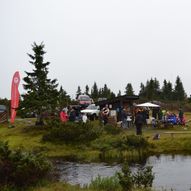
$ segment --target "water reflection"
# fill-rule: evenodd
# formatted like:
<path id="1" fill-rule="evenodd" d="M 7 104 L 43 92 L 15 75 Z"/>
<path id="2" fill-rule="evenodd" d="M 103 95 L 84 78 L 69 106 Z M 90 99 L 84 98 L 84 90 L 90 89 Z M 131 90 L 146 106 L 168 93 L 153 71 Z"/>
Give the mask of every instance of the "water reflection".
<path id="1" fill-rule="evenodd" d="M 153 156 L 148 158 L 145 165 L 153 166 L 153 171 L 155 174 L 155 179 L 153 185 L 156 189 L 161 188 L 159 189 L 165 188 L 170 190 L 172 188 L 177 191 L 189 191 L 191 187 L 191 180 L 190 176 L 191 172 L 191 156 L 175 155 L 174 156 L 168 155 L 162 155 L 160 156 Z M 113 176 L 116 172 L 121 171 L 121 164 L 109 165 L 105 163 L 97 163 L 83 164 L 72 162 L 64 162 L 60 161 L 57 165 L 60 173 L 60 180 L 68 182 L 72 184 L 80 184 L 81 186 L 89 184 L 91 180 L 95 178 L 99 175 L 103 177 L 109 176 Z M 131 164 L 131 168 L 134 172 L 140 164 L 136 164 L 132 165 Z"/>
<path id="2" fill-rule="evenodd" d="M 116 165 L 110 166 L 104 163 L 97 163 L 83 164 L 72 162 L 59 162 L 61 163 L 57 164 L 57 168 L 59 169 L 60 175 L 60 180 L 68 182 L 72 184 L 79 184 L 82 186 L 86 185 L 90 183 L 92 179 L 94 179 L 99 175 L 103 177 L 112 176 L 117 172 L 121 170 L 121 169 L 120 165 Z"/>

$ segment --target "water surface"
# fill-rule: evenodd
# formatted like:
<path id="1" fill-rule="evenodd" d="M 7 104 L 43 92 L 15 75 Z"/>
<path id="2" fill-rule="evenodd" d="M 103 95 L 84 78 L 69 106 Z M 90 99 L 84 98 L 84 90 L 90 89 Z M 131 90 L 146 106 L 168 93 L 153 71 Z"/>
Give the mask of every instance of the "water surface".
<path id="1" fill-rule="evenodd" d="M 145 163 L 140 165 L 153 166 L 153 171 L 155 174 L 155 178 L 153 184 L 154 187 L 160 189 L 171 189 L 178 191 L 189 191 L 191 187 L 191 156 L 176 155 L 172 156 L 168 155 L 162 155 L 158 157 L 156 156 L 149 157 Z M 105 163 L 94 163 L 84 164 L 73 162 L 64 162 L 60 161 L 57 163 L 57 167 L 59 170 L 60 176 L 60 180 L 65 181 L 72 184 L 80 184 L 81 186 L 86 185 L 90 183 L 92 179 L 95 179 L 99 175 L 103 177 L 112 176 L 117 172 L 121 171 L 121 164 L 109 165 Z M 133 171 L 137 169 L 140 164 L 134 164 L 130 166 Z"/>

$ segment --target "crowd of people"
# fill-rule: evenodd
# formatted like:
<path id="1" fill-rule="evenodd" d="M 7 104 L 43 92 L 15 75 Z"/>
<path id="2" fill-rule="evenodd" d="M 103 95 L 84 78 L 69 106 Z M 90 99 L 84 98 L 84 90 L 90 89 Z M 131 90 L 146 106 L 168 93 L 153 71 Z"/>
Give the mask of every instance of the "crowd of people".
<path id="1" fill-rule="evenodd" d="M 116 121 L 120 121 L 122 129 L 123 128 L 128 128 L 135 124 L 136 129 L 136 133 L 138 135 L 142 135 L 142 129 L 143 125 L 148 126 L 148 124 L 151 124 L 153 128 L 156 128 L 158 123 L 175 125 L 177 124 L 181 125 L 185 125 L 185 119 L 183 110 L 180 107 L 178 114 L 172 113 L 160 108 L 151 108 L 153 109 L 145 108 L 134 108 L 134 110 L 133 110 L 129 108 L 118 108 L 114 111 L 116 111 Z M 75 121 L 81 121 L 85 123 L 89 120 L 86 114 L 84 113 L 83 115 L 80 111 L 80 108 L 70 107 L 68 108 L 64 108 L 60 113 L 60 118 L 62 122 L 70 121 L 74 122 Z M 100 110 L 100 119 L 103 123 L 104 125 L 108 124 L 108 121 L 111 114 L 111 108 L 107 105 Z M 152 110 L 152 115 L 151 113 Z"/>

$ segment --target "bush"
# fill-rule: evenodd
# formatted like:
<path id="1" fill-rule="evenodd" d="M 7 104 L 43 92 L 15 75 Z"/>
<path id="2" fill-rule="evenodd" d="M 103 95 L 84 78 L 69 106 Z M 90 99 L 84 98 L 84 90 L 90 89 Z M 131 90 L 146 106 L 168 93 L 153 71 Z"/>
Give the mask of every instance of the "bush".
<path id="1" fill-rule="evenodd" d="M 66 143 L 87 143 L 93 140 L 94 140 L 100 136 L 102 132 L 102 130 L 100 127 L 96 127 L 89 123 L 83 124 L 85 123 L 59 123 L 59 125 L 52 128 L 47 134 L 43 136 L 43 140 L 45 141 L 60 142 L 60 141 Z"/>
<path id="2" fill-rule="evenodd" d="M 149 142 L 144 138 L 145 137 L 133 135 L 129 135 L 127 136 L 123 136 L 122 139 L 117 139 L 119 140 L 115 143 L 115 147 L 120 148 L 122 150 L 127 150 L 138 149 L 136 150 L 142 149 L 146 149 L 150 146 Z"/>
<path id="3" fill-rule="evenodd" d="M 123 190 L 124 191 L 131 191 L 134 185 L 133 181 L 133 177 L 129 167 L 128 164 L 124 164 L 122 167 L 122 172 L 118 173 L 119 182 Z"/>
<path id="4" fill-rule="evenodd" d="M 147 188 L 148 187 L 152 187 L 153 182 L 154 178 L 154 174 L 152 172 L 152 167 L 150 166 L 146 166 L 148 167 L 142 167 L 138 169 L 137 174 L 136 172 L 133 176 L 134 185 L 135 185 L 140 188 L 141 187 Z"/>
<path id="5" fill-rule="evenodd" d="M 139 168 L 137 172 L 133 173 L 131 171 L 129 167 L 128 168 L 128 164 L 124 164 L 122 168 L 122 172 L 118 173 L 119 182 L 123 190 L 124 191 L 130 191 L 134 188 L 151 188 L 154 178 L 154 174 L 152 172 L 152 167 L 150 166 Z"/>
<path id="6" fill-rule="evenodd" d="M 122 131 L 121 128 L 118 127 L 110 124 L 108 124 L 104 126 L 104 130 L 109 134 L 115 135 L 120 133 Z"/>
<path id="7" fill-rule="evenodd" d="M 90 185 L 89 186 L 90 189 L 100 190 L 109 191 L 115 191 L 119 189 L 120 187 L 119 180 L 116 174 L 115 176 L 109 177 L 103 177 L 99 176 L 94 180 L 92 180 Z"/>
<path id="8" fill-rule="evenodd" d="M 24 187 L 35 184 L 47 176 L 51 169 L 51 163 L 43 157 L 43 156 L 39 154 L 35 155 L 29 152 L 24 152 L 20 150 L 13 151 L 9 149 L 8 143 L 6 142 L 0 142 L 0 186 L 1 190 L 7 186 L 12 187 Z"/>

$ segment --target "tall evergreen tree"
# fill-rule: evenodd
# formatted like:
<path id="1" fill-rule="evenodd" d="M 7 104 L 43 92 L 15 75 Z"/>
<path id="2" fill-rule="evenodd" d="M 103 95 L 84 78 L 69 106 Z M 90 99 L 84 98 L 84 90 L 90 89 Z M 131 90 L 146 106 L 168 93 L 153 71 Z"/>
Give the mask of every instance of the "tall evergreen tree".
<path id="1" fill-rule="evenodd" d="M 167 83 L 166 79 L 163 81 L 162 94 L 161 98 L 165 100 L 172 100 L 172 93 L 173 95 L 172 88 L 172 84 L 169 80 Z"/>
<path id="2" fill-rule="evenodd" d="M 96 83 L 95 81 L 91 90 L 91 97 L 96 100 L 98 98 L 99 94 L 98 88 Z"/>
<path id="3" fill-rule="evenodd" d="M 111 92 L 110 95 L 110 99 L 117 97 L 116 96 L 114 92 Z"/>
<path id="4" fill-rule="evenodd" d="M 151 77 L 150 81 L 147 81 L 146 86 L 146 97 L 149 101 L 150 100 L 154 99 L 154 81 Z"/>
<path id="5" fill-rule="evenodd" d="M 102 97 L 109 98 L 110 98 L 111 91 L 110 90 L 107 86 L 107 84 L 104 84 L 102 95 Z"/>
<path id="6" fill-rule="evenodd" d="M 61 85 L 59 92 L 59 104 L 58 102 L 60 109 L 60 110 L 69 105 L 71 101 L 71 98 L 70 97 L 65 90 L 64 91 Z"/>
<path id="7" fill-rule="evenodd" d="M 85 87 L 85 94 L 88 95 L 89 95 L 89 86 L 87 84 Z"/>
<path id="8" fill-rule="evenodd" d="M 147 81 L 145 89 L 146 97 L 148 100 L 158 99 L 160 96 L 161 91 L 160 90 L 160 86 L 159 81 L 155 78 L 154 77 L 154 81 L 152 77 L 149 82 L 149 80 Z"/>
<path id="9" fill-rule="evenodd" d="M 155 79 L 154 77 L 154 99 L 157 99 L 161 97 L 160 83 L 159 82 L 156 77 Z"/>
<path id="10" fill-rule="evenodd" d="M 53 112 L 57 106 L 58 96 L 57 85 L 58 87 L 57 81 L 56 79 L 50 80 L 52 79 L 48 79 L 48 68 L 47 68 L 50 63 L 48 62 L 44 62 L 44 54 L 46 53 L 44 50 L 44 44 L 42 43 L 38 46 L 35 42 L 32 46 L 32 51 L 33 49 L 34 54 L 28 54 L 29 58 L 30 57 L 31 61 L 29 61 L 34 67 L 34 69 L 30 72 L 25 72 L 27 76 L 23 79 L 25 83 L 23 86 L 26 91 L 26 94 L 22 95 L 23 99 L 22 103 L 23 107 L 26 111 L 32 111 L 36 113 L 37 114 L 37 118 L 36 125 L 42 125 L 44 124 L 43 120 L 44 116 L 43 113 L 46 112 Z"/>
<path id="11" fill-rule="evenodd" d="M 128 83 L 125 89 L 125 94 L 129 96 L 135 95 L 134 94 L 133 88 L 131 83 Z"/>
<path id="12" fill-rule="evenodd" d="M 101 97 L 105 98 L 110 99 L 115 97 L 115 93 L 114 93 L 108 88 L 107 84 L 104 84 L 104 87 L 99 89 L 99 97 Z"/>
<path id="13" fill-rule="evenodd" d="M 82 94 L 82 92 L 80 86 L 78 86 L 76 93 L 76 98 L 77 100 L 78 96 Z"/>
<path id="14" fill-rule="evenodd" d="M 161 97 L 160 96 L 161 93 L 159 81 L 155 78 L 154 79 L 152 78 L 149 80 L 147 80 L 145 87 L 143 83 L 141 83 L 139 95 L 141 96 L 139 97 L 146 98 L 149 100 L 157 99 Z"/>
<path id="15" fill-rule="evenodd" d="M 145 90 L 145 87 L 143 83 L 141 83 L 140 86 L 139 96 L 143 98 L 145 98 L 146 94 L 145 96 L 146 93 Z"/>
<path id="16" fill-rule="evenodd" d="M 186 96 L 186 94 L 181 80 L 179 76 L 177 76 L 174 89 L 174 100 L 182 101 L 185 100 Z"/>
<path id="17" fill-rule="evenodd" d="M 121 91 L 120 89 L 117 95 L 118 97 L 121 96 Z"/>
<path id="18" fill-rule="evenodd" d="M 169 80 L 167 84 L 168 94 L 167 93 L 168 97 L 167 96 L 168 100 L 172 100 L 173 96 L 173 86 L 171 82 Z"/>

